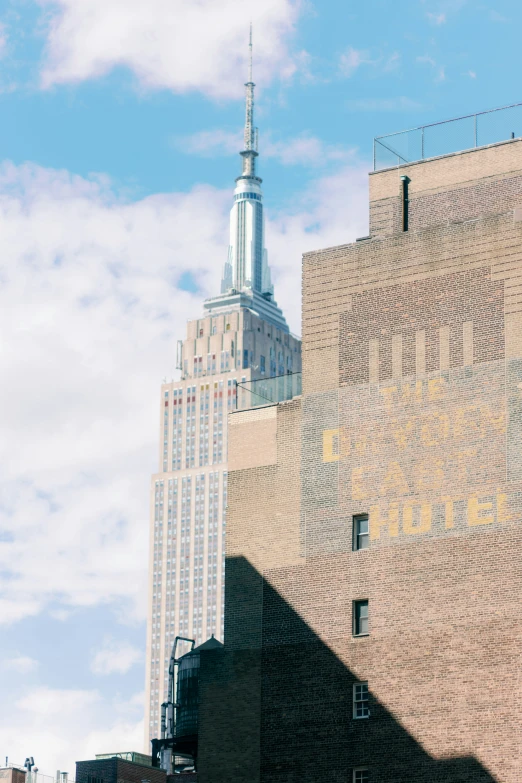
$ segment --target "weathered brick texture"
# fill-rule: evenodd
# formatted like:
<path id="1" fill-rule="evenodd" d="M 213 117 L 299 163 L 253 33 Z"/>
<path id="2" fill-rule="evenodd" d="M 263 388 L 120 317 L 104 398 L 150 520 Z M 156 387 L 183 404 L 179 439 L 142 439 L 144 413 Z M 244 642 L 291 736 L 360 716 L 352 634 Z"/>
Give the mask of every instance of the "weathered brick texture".
<path id="1" fill-rule="evenodd" d="M 522 773 L 520 692 L 522 565 L 522 142 L 515 141 L 371 175 L 372 237 L 368 240 L 304 255 L 303 272 L 303 397 L 266 415 L 266 434 L 246 437 L 249 414 L 237 413 L 228 449 L 238 451 L 229 480 L 225 649 L 207 670 L 204 730 L 210 747 L 219 747 L 219 764 L 200 768 L 201 783 L 230 780 L 269 783 L 349 783 L 355 767 L 368 767 L 371 783 L 521 783 Z M 369 600 L 370 634 L 361 638 L 352 637 L 352 603 L 361 599 Z M 353 684 L 367 680 L 370 693 L 370 718 L 359 720 L 353 717 Z M 352 551 L 352 519 L 361 512 L 369 515 L 369 549 Z M 400 174 L 410 176 L 410 231 L 399 231 Z"/>
<path id="2" fill-rule="evenodd" d="M 113 757 L 114 758 L 82 761 L 76 763 L 76 783 L 113 783 L 165 783 L 167 775 L 163 770 Z"/>

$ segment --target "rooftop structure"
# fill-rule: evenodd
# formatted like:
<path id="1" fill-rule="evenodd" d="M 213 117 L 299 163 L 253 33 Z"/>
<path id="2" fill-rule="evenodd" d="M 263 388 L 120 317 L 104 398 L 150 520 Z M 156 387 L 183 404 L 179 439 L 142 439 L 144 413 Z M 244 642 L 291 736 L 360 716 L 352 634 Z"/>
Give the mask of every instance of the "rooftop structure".
<path id="1" fill-rule="evenodd" d="M 374 138 L 374 170 L 376 171 L 428 159 L 499 143 L 522 136 L 522 102 L 511 105 L 434 123 Z"/>

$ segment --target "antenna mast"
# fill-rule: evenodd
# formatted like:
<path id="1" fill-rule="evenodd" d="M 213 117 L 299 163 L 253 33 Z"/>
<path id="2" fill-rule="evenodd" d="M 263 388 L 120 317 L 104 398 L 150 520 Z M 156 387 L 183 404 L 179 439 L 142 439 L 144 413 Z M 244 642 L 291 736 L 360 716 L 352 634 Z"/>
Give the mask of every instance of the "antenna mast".
<path id="1" fill-rule="evenodd" d="M 244 136 L 244 147 L 245 151 L 255 151 L 255 141 L 254 114 L 254 89 L 255 85 L 252 79 L 253 63 L 252 28 L 252 24 L 250 25 L 249 46 L 249 63 L 248 80 L 245 84 L 246 90 L 246 114 Z"/>

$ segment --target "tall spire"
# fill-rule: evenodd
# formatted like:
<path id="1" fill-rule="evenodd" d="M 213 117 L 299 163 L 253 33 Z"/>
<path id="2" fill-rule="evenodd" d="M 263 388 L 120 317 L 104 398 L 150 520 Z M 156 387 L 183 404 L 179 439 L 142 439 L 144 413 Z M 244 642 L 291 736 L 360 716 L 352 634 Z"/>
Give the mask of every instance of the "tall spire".
<path id="1" fill-rule="evenodd" d="M 244 147 L 240 154 L 242 158 L 242 174 L 235 179 L 234 201 L 230 214 L 230 241 L 227 260 L 224 265 L 220 295 L 207 300 L 204 308 L 209 312 L 220 312 L 226 307 L 248 307 L 259 314 L 266 320 L 286 332 L 288 327 L 282 313 L 273 298 L 273 288 L 264 240 L 265 235 L 263 207 L 262 180 L 255 172 L 255 162 L 258 155 L 257 146 L 257 130 L 254 126 L 254 86 L 252 68 L 252 26 L 250 24 L 248 80 L 245 84 L 246 90 L 246 115 L 244 135 Z"/>
<path id="2" fill-rule="evenodd" d="M 252 81 L 252 62 L 253 58 L 252 41 L 252 23 L 250 23 L 250 27 L 249 48 L 249 83 L 253 82 Z"/>
<path id="3" fill-rule="evenodd" d="M 254 90 L 255 84 L 252 79 L 252 62 L 253 58 L 252 35 L 252 24 L 250 24 L 249 49 L 249 67 L 248 80 L 245 84 L 246 90 L 246 111 L 244 135 L 244 149 L 241 153 L 243 160 L 243 165 L 242 176 L 255 177 L 255 158 L 257 155 L 257 130 L 254 126 Z"/>

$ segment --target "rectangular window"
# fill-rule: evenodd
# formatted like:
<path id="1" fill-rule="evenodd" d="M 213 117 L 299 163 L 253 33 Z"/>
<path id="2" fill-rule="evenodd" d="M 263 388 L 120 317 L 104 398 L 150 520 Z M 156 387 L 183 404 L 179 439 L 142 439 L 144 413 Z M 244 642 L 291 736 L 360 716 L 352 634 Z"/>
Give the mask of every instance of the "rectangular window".
<path id="1" fill-rule="evenodd" d="M 367 599 L 363 600 L 358 600 L 353 602 L 353 636 L 363 636 L 369 634 L 369 603 Z"/>
<path id="2" fill-rule="evenodd" d="M 249 366 L 249 352 L 246 348 L 243 351 L 243 369 L 248 368 Z"/>
<path id="3" fill-rule="evenodd" d="M 356 719 L 368 718 L 370 716 L 369 707 L 369 703 L 368 682 L 358 682 L 353 684 L 353 718 Z"/>
<path id="4" fill-rule="evenodd" d="M 261 355 L 260 358 L 260 372 L 263 374 L 265 374 L 266 370 L 265 361 L 265 356 Z"/>
<path id="5" fill-rule="evenodd" d="M 369 519 L 367 514 L 353 515 L 353 551 L 356 551 L 368 548 L 369 544 Z"/>
<path id="6" fill-rule="evenodd" d="M 352 779 L 353 783 L 369 783 L 369 773 L 367 768 L 353 769 L 353 775 Z"/>

